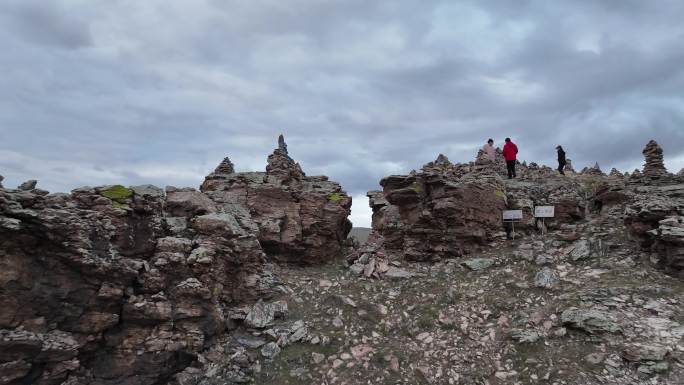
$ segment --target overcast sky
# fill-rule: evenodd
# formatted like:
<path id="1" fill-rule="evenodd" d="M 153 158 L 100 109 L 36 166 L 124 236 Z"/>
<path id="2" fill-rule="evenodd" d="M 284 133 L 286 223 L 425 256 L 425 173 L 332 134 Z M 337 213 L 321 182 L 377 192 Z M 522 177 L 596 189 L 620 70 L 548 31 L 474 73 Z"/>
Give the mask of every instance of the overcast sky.
<path id="1" fill-rule="evenodd" d="M 381 176 L 410 171 L 444 153 L 453 161 L 470 161 L 488 136 L 500 144 L 507 135 L 519 144 L 520 159 L 553 164 L 555 144 L 563 144 L 577 169 L 598 161 L 605 171 L 614 166 L 624 171 L 642 166 L 641 148 L 653 137 L 664 147 L 667 167 L 675 173 L 684 166 L 684 1 L 426 1 L 310 0 L 101 0 L 1 0 L 0 5 L 0 172 L 9 188 L 33 177 L 49 191 L 68 191 L 78 186 L 116 183 L 197 186 L 224 156 L 230 156 L 239 171 L 262 170 L 279 133 L 284 133 L 291 153 L 309 175 L 327 174 L 355 197 L 352 218 L 356 225 L 370 225 L 365 191 L 377 188 Z"/>

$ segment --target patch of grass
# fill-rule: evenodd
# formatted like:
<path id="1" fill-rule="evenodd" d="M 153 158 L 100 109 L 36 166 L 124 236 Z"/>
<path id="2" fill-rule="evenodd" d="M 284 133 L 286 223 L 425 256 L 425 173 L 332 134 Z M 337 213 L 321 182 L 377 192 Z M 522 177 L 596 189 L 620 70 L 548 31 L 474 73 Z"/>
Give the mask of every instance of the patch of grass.
<path id="1" fill-rule="evenodd" d="M 113 185 L 101 191 L 100 194 L 101 195 L 112 200 L 113 202 L 121 204 L 125 204 L 127 199 L 131 198 L 134 195 L 132 190 L 121 185 Z"/>
<path id="2" fill-rule="evenodd" d="M 333 193 L 329 195 L 328 196 L 328 200 L 334 202 L 338 202 L 347 197 L 345 196 L 347 195 L 340 193 Z"/>
<path id="3" fill-rule="evenodd" d="M 112 207 L 118 209 L 127 209 L 130 207 L 126 204 L 117 202 L 118 201 L 113 201 L 112 203 Z"/>
<path id="4" fill-rule="evenodd" d="M 411 185 L 410 189 L 417 193 L 420 193 L 422 190 L 421 185 L 416 182 L 415 182 Z"/>
<path id="5" fill-rule="evenodd" d="M 212 292 L 213 297 L 218 299 L 222 292 L 221 288 L 219 286 L 215 286 Z"/>
<path id="6" fill-rule="evenodd" d="M 451 331 L 458 330 L 458 327 L 454 324 L 440 324 L 440 328 L 445 331 Z"/>

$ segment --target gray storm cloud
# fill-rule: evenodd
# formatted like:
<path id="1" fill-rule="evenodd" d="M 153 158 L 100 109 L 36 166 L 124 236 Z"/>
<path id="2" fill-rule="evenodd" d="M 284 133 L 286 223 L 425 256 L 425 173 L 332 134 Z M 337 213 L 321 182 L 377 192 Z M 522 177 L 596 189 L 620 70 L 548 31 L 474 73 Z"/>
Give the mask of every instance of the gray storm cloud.
<path id="1" fill-rule="evenodd" d="M 353 220 L 367 226 L 369 215 L 363 195 L 384 175 L 410 171 L 444 153 L 455 161 L 469 161 L 486 138 L 512 137 L 520 146 L 522 159 L 552 164 L 555 144 L 563 144 L 577 168 L 595 163 L 628 171 L 641 166 L 643 145 L 652 137 L 662 143 L 671 172 L 684 167 L 684 42 L 684 3 L 677 1 L 589 1 L 567 2 L 529 1 L 396 1 L 390 2 L 297 0 L 293 1 L 64 1 L 11 0 L 0 2 L 0 172 L 11 186 L 33 177 L 51 191 L 66 191 L 83 184 L 146 183 L 196 186 L 225 155 L 230 155 L 239 170 L 262 169 L 279 133 L 285 133 L 292 154 L 309 174 L 325 174 L 341 182 L 355 199 Z"/>

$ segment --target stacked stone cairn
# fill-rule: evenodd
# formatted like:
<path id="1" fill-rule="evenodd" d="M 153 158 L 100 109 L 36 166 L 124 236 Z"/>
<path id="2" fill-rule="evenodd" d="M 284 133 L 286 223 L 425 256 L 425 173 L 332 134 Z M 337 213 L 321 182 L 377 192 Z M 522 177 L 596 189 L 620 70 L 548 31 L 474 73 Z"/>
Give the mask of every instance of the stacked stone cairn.
<path id="1" fill-rule="evenodd" d="M 663 156 L 663 151 L 662 149 L 655 140 L 650 140 L 642 152 L 645 158 L 645 164 L 643 170 L 643 176 L 652 179 L 658 179 L 667 175 L 667 171 L 664 165 Z"/>

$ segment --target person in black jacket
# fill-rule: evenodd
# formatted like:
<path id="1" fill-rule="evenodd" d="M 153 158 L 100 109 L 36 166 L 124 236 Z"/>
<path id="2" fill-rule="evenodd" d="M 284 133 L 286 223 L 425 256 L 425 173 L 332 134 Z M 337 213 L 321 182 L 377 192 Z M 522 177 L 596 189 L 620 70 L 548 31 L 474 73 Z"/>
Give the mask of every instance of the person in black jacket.
<path id="1" fill-rule="evenodd" d="M 559 162 L 558 171 L 559 171 L 561 175 L 565 175 L 564 173 L 564 169 L 566 165 L 566 156 L 565 152 L 562 147 L 562 146 L 558 145 L 556 148 L 558 156 L 558 164 Z"/>

